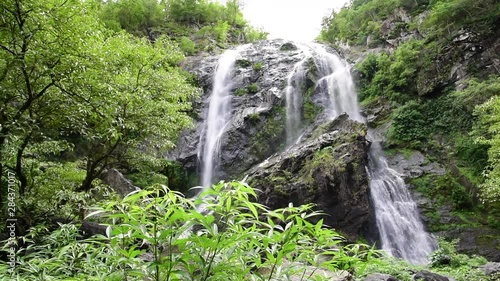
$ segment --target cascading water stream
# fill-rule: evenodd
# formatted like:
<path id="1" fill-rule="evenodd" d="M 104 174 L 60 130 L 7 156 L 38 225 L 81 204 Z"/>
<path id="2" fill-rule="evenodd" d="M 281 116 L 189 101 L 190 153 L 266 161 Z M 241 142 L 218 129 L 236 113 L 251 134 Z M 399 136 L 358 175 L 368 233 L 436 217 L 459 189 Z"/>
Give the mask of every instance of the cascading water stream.
<path id="1" fill-rule="evenodd" d="M 369 165 L 368 170 L 370 178 L 370 182 L 371 196 L 376 216 L 376 222 L 379 232 L 382 249 L 389 253 L 390 255 L 400 257 L 414 264 L 424 264 L 428 261 L 427 257 L 436 247 L 435 242 L 430 235 L 426 232 L 423 224 L 420 219 L 418 209 L 404 181 L 399 174 L 388 166 L 385 158 L 382 152 L 380 141 L 373 139 L 369 153 Z"/>
<path id="2" fill-rule="evenodd" d="M 372 142 L 369 154 L 369 164 L 367 168 L 370 178 L 371 197 L 375 212 L 377 226 L 380 233 L 381 248 L 394 256 L 403 258 L 412 263 L 421 264 L 427 262 L 427 256 L 435 247 L 435 242 L 426 232 L 419 216 L 418 210 L 401 176 L 388 166 L 381 149 L 379 140 L 374 139 L 369 130 L 368 136 Z M 302 130 L 301 126 L 303 101 L 302 97 L 307 70 L 307 64 L 312 57 L 317 69 L 317 74 L 320 78 L 316 84 L 315 91 L 327 97 L 325 110 L 330 120 L 345 112 L 353 119 L 360 122 L 366 122 L 360 113 L 355 89 L 348 65 L 335 54 L 328 53 L 324 47 L 318 44 L 300 45 L 303 57 L 294 67 L 288 77 L 286 92 L 287 132 L 287 144 L 292 145 L 300 141 Z M 206 187 L 212 184 L 214 171 L 217 166 L 220 149 L 220 140 L 231 117 L 231 99 L 232 77 L 236 58 L 244 46 L 234 50 L 228 50 L 219 59 L 213 79 L 213 89 L 210 98 L 207 117 L 204 124 L 204 129 L 200 137 L 199 148 L 199 157 L 202 163 L 202 185 Z"/>
<path id="3" fill-rule="evenodd" d="M 403 258 L 414 264 L 423 264 L 427 262 L 427 257 L 435 248 L 435 242 L 425 229 L 419 215 L 418 209 L 400 175 L 388 166 L 380 145 L 380 141 L 373 139 L 369 131 L 368 138 L 372 138 L 372 143 L 369 153 L 369 164 L 367 168 L 370 178 L 370 187 L 372 202 L 374 206 L 377 226 L 380 234 L 381 248 L 391 255 Z M 316 44 L 309 44 L 320 78 L 317 82 L 316 89 L 328 96 L 329 102 L 325 109 L 331 119 L 345 112 L 354 120 L 365 123 L 365 119 L 361 116 L 355 88 L 348 65 L 334 54 L 327 52 L 323 46 Z M 287 97 L 302 94 L 300 93 L 287 91 Z M 286 118 L 294 118 L 295 123 L 301 115 Z M 289 105 L 294 102 L 287 102 L 287 114 Z"/>
<path id="4" fill-rule="evenodd" d="M 329 103 L 327 110 L 331 119 L 343 113 L 347 113 L 351 119 L 361 122 L 364 122 L 364 118 L 361 116 L 354 83 L 349 68 L 337 55 L 327 52 L 323 46 L 318 44 L 309 44 L 310 48 L 314 50 L 314 58 L 319 74 L 320 79 L 318 81 L 316 87 L 320 87 L 321 91 L 328 93 Z"/>
<path id="5" fill-rule="evenodd" d="M 214 170 L 217 165 L 217 161 L 220 151 L 220 140 L 231 116 L 231 97 L 230 92 L 232 85 L 232 76 L 236 59 L 238 54 L 245 46 L 241 46 L 234 50 L 228 50 L 220 56 L 213 79 L 213 86 L 210 98 L 207 117 L 204 124 L 204 133 L 200 134 L 200 139 L 198 151 L 202 164 L 202 186 L 207 187 L 212 184 Z"/>
<path id="6" fill-rule="evenodd" d="M 293 69 L 288 76 L 286 90 L 286 117 L 287 115 L 286 124 L 286 136 L 287 146 L 291 146 L 300 138 L 301 132 L 301 108 L 303 103 L 303 99 L 301 91 L 304 85 L 306 72 L 307 69 L 305 65 L 310 56 L 308 53 L 306 48 L 301 48 L 301 51 L 305 54 L 304 58 L 295 64 Z"/>

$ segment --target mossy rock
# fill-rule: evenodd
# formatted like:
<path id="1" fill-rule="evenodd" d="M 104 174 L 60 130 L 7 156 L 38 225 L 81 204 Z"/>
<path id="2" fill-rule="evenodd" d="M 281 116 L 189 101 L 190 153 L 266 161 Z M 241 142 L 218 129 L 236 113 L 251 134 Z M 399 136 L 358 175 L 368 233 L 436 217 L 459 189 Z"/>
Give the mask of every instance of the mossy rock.
<path id="1" fill-rule="evenodd" d="M 232 93 L 237 96 L 242 96 L 248 93 L 248 89 L 246 88 L 239 88 L 237 89 Z"/>
<path id="2" fill-rule="evenodd" d="M 288 42 L 280 46 L 280 51 L 288 51 L 297 50 L 297 46 L 292 43 Z"/>
<path id="3" fill-rule="evenodd" d="M 236 60 L 235 64 L 239 67 L 246 68 L 252 65 L 252 63 L 248 60 L 243 59 L 239 59 L 237 60 Z"/>
<path id="4" fill-rule="evenodd" d="M 313 87 L 309 87 L 306 91 L 304 96 L 303 109 L 303 116 L 304 120 L 308 123 L 312 123 L 315 120 L 316 116 L 322 112 L 323 108 L 319 106 L 313 102 L 312 97 L 314 93 L 314 85 Z"/>
<path id="5" fill-rule="evenodd" d="M 254 155 L 260 159 L 266 158 L 276 151 L 276 147 L 284 144 L 286 136 L 285 128 L 286 118 L 285 108 L 282 106 L 276 106 L 266 117 L 266 121 L 264 125 L 252 139 L 249 143 L 252 143 L 251 154 Z M 273 147 L 268 144 L 273 144 Z"/>

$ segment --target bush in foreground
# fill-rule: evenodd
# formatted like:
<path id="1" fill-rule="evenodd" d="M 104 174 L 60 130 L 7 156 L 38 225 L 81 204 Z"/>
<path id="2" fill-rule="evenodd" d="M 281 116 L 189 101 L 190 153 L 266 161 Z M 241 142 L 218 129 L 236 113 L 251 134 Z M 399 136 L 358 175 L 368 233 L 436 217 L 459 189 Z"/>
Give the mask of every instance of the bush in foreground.
<path id="1" fill-rule="evenodd" d="M 322 220 L 311 224 L 310 219 L 321 214 L 312 209 L 313 205 L 292 206 L 272 211 L 255 202 L 255 190 L 240 181 L 219 184 L 205 190 L 197 198 L 186 198 L 181 194 L 158 185 L 151 188 L 130 194 L 122 200 L 107 202 L 89 214 L 86 218 L 94 218 L 108 225 L 106 234 L 79 241 L 78 228 L 74 225 L 63 225 L 51 234 L 43 227 L 34 229 L 21 240 L 28 245 L 17 252 L 18 264 L 13 275 L 7 274 L 8 264 L 0 262 L 0 277 L 21 280 L 280 280 L 292 276 L 305 280 L 328 280 L 320 274 L 321 269 L 331 271 L 344 270 L 352 272 L 361 270 L 364 262 L 372 257 L 374 251 L 365 245 L 342 245 L 343 237 L 334 231 L 323 227 Z"/>

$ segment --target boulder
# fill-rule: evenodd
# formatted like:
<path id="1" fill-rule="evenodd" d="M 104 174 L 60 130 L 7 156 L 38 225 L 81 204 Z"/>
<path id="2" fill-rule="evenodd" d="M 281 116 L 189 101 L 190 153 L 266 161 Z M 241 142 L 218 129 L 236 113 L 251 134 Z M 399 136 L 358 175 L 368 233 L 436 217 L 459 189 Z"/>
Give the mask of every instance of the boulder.
<path id="1" fill-rule="evenodd" d="M 120 173 L 117 169 L 112 168 L 105 171 L 100 177 L 103 182 L 107 184 L 116 192 L 123 197 L 130 193 L 139 189 L 138 187 L 134 186 L 132 182 L 128 179 L 124 177 L 122 173 Z"/>
<path id="2" fill-rule="evenodd" d="M 429 162 L 425 156 L 421 152 L 417 151 L 412 151 L 410 155 L 406 156 L 402 154 L 397 153 L 388 158 L 388 164 L 399 173 L 407 177 L 417 177 L 421 176 L 425 174 L 444 175 L 446 172 L 444 168 L 441 164 L 434 162 Z"/>
<path id="3" fill-rule="evenodd" d="M 317 205 L 317 209 L 325 212 L 324 223 L 339 230 L 350 239 L 354 240 L 367 231 L 373 216 L 372 211 L 369 205 L 368 179 L 365 167 L 367 163 L 367 152 L 369 145 L 365 138 L 366 132 L 366 126 L 351 120 L 344 114 L 327 124 L 320 126 L 310 133 L 307 139 L 284 152 L 269 159 L 251 170 L 248 175 L 248 184 L 261 191 L 259 201 L 273 209 L 285 207 L 291 203 L 296 206 L 304 204 L 313 203 Z"/>
<path id="4" fill-rule="evenodd" d="M 364 281 L 398 281 L 400 280 L 390 275 L 386 274 L 376 273 L 372 273 L 374 274 L 369 274 L 369 275 L 365 277 Z"/>
<path id="5" fill-rule="evenodd" d="M 449 278 L 441 275 L 424 270 L 417 272 L 414 276 L 414 280 L 425 281 L 451 281 Z"/>
<path id="6" fill-rule="evenodd" d="M 482 271 L 488 276 L 496 276 L 500 281 L 500 263 L 498 262 L 489 262 L 482 266 L 481 267 Z"/>

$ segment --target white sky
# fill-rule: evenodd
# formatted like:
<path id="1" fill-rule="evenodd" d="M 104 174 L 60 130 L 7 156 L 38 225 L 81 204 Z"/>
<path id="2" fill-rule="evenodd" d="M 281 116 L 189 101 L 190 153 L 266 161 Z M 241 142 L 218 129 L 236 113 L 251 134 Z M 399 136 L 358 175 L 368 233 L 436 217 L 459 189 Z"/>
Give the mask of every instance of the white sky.
<path id="1" fill-rule="evenodd" d="M 330 14 L 332 9 L 339 10 L 348 0 L 243 0 L 243 12 L 246 19 L 254 26 L 259 27 L 263 27 L 265 31 L 270 32 L 268 39 L 280 38 L 298 41 L 313 41 L 319 34 L 323 17 Z"/>

